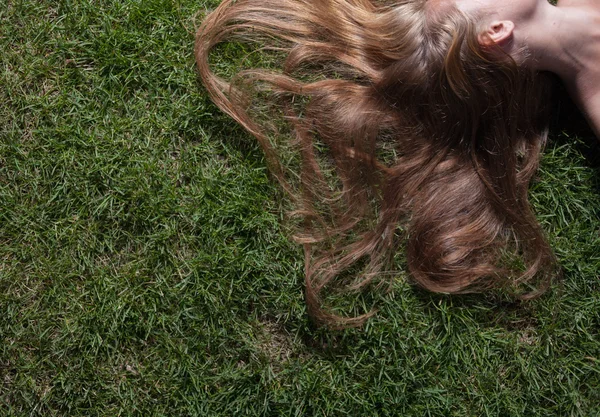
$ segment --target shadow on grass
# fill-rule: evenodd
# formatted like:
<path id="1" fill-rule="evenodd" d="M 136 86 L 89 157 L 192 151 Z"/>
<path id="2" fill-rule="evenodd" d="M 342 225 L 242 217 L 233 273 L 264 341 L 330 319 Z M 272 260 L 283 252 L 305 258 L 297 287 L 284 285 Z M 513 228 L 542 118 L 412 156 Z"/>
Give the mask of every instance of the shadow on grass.
<path id="1" fill-rule="evenodd" d="M 551 132 L 562 133 L 564 134 L 555 134 L 548 146 L 558 146 L 568 143 L 572 143 L 574 138 L 579 138 L 580 140 L 575 141 L 575 147 L 584 157 L 589 164 L 596 172 L 595 180 L 596 189 L 600 192 L 600 140 L 595 135 L 584 116 L 571 99 L 564 88 L 560 88 L 557 93 L 557 103 L 551 123 Z"/>
<path id="2" fill-rule="evenodd" d="M 516 331 L 537 327 L 537 320 L 535 312 L 535 301 L 525 301 L 496 289 L 485 293 L 479 293 L 456 295 L 434 294 L 422 289 L 415 289 L 416 296 L 422 304 L 423 310 L 432 313 L 439 310 L 439 306 L 443 304 L 457 315 L 461 311 L 467 310 L 475 314 L 470 317 L 482 328 L 499 327 L 507 331 Z"/>

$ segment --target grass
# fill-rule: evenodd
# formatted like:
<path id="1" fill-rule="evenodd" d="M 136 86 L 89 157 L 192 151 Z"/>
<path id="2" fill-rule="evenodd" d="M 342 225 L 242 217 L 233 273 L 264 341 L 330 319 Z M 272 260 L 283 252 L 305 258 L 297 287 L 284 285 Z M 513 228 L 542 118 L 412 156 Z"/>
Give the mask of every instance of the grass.
<path id="1" fill-rule="evenodd" d="M 540 299 L 520 304 L 495 294 L 448 297 L 421 292 L 398 278 L 391 294 L 376 301 L 381 312 L 362 329 L 332 332 L 312 327 L 307 317 L 302 294 L 302 253 L 280 230 L 279 192 L 270 180 L 256 143 L 211 104 L 197 78 L 191 49 L 198 11 L 217 4 L 185 0 L 36 0 L 9 0 L 0 7 L 0 370 L 0 416 L 326 416 L 599 416 L 600 410 L 600 178 L 597 144 L 567 104 L 561 117 L 575 120 L 555 126 L 531 198 L 565 273 L 562 281 Z"/>

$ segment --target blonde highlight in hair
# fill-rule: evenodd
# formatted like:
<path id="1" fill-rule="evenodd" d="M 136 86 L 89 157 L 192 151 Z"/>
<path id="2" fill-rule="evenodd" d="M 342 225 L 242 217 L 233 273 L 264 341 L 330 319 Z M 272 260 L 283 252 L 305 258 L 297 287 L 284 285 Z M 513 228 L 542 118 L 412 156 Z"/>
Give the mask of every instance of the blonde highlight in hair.
<path id="1" fill-rule="evenodd" d="M 359 325 L 373 313 L 355 317 L 341 317 L 322 303 L 323 294 L 336 283 L 354 289 L 363 288 L 392 269 L 394 253 L 401 247 L 406 247 L 407 266 L 413 281 L 432 292 L 463 293 L 494 287 L 523 288 L 534 285 L 536 289 L 521 294 L 527 298 L 542 292 L 556 273 L 554 256 L 528 203 L 528 188 L 546 138 L 548 80 L 521 67 L 499 49 L 479 45 L 477 21 L 450 4 L 440 8 L 423 0 L 406 0 L 389 4 L 368 0 L 226 0 L 205 19 L 197 34 L 195 52 L 199 73 L 214 102 L 259 140 L 272 172 L 296 205 L 293 214 L 301 219 L 295 238 L 304 246 L 306 297 L 309 312 L 316 322 L 336 327 Z M 282 61 L 281 70 L 245 69 L 228 81 L 214 74 L 209 64 L 209 54 L 218 43 L 232 41 L 255 42 L 278 52 Z"/>

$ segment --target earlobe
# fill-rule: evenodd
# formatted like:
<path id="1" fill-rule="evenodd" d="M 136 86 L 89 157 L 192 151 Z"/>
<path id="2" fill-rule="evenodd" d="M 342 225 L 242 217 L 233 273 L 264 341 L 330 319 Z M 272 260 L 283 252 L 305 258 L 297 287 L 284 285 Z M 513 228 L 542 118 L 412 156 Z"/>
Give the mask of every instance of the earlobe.
<path id="1" fill-rule="evenodd" d="M 495 21 L 491 23 L 488 27 L 486 31 L 479 35 L 479 41 L 481 45 L 488 46 L 494 45 L 504 46 L 512 37 L 514 29 L 514 23 L 511 21 L 504 20 L 506 21 Z"/>

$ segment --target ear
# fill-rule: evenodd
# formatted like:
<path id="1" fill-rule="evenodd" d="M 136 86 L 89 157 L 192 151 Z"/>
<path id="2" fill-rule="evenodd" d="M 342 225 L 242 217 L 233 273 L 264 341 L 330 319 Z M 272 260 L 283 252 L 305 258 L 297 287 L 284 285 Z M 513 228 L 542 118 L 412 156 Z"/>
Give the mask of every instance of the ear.
<path id="1" fill-rule="evenodd" d="M 503 21 L 493 21 L 484 32 L 479 35 L 479 41 L 481 45 L 486 46 L 490 46 L 494 44 L 501 46 L 505 46 L 507 42 L 511 39 L 513 34 L 515 25 L 512 21 L 505 20 Z"/>

